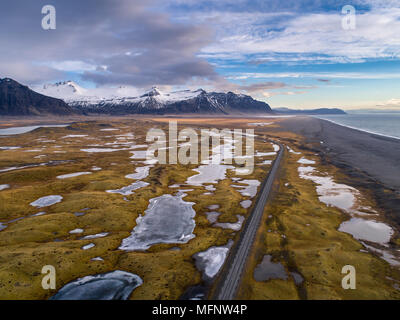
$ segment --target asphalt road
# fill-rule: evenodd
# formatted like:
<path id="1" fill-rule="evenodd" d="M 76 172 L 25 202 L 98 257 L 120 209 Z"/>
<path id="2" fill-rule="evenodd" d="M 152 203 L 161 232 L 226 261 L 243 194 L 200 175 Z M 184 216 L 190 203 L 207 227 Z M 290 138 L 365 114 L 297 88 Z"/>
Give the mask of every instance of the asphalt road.
<path id="1" fill-rule="evenodd" d="M 246 262 L 249 253 L 259 226 L 264 210 L 269 195 L 285 149 L 283 145 L 279 144 L 280 149 L 268 176 L 262 185 L 262 189 L 256 201 L 256 203 L 237 244 L 233 249 L 225 264 L 224 268 L 220 276 L 219 285 L 214 293 L 213 298 L 217 300 L 233 300 L 236 295 L 237 288 L 239 284 Z"/>

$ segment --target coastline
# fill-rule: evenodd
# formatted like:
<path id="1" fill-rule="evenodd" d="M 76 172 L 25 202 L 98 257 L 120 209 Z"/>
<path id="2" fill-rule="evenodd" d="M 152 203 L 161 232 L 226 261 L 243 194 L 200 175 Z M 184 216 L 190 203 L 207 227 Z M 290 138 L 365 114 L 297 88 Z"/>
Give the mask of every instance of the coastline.
<path id="1" fill-rule="evenodd" d="M 327 121 L 337 125 L 355 130 L 379 136 L 400 140 L 400 137 L 393 136 L 387 135 L 381 133 L 375 132 L 360 128 L 342 124 L 333 120 L 321 118 L 316 116 L 310 116 L 317 119 Z"/>
<path id="2" fill-rule="evenodd" d="M 311 117 L 299 117 L 292 119 L 286 119 L 278 124 L 282 129 L 296 133 L 304 137 L 306 143 L 312 146 L 311 151 L 319 154 L 323 160 L 334 165 L 345 173 L 347 177 L 343 182 L 356 188 L 361 188 L 374 198 L 379 206 L 384 210 L 386 216 L 400 228 L 400 180 L 399 176 L 400 168 L 400 140 L 355 129 L 340 125 L 327 120 Z"/>

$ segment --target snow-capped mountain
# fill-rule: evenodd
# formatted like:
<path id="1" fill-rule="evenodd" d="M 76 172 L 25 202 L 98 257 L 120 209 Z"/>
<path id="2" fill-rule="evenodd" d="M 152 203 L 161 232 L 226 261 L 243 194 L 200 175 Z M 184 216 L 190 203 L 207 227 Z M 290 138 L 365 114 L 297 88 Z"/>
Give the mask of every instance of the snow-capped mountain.
<path id="1" fill-rule="evenodd" d="M 74 110 L 67 104 L 63 100 L 54 98 L 40 94 L 21 84 L 9 78 L 0 79 L 0 115 L 5 116 L 20 116 L 43 115 L 53 114 L 60 115 L 66 115 L 73 114 Z"/>
<path id="2" fill-rule="evenodd" d="M 45 85 L 34 89 L 44 95 L 50 96 L 64 100 L 68 104 L 80 112 L 89 113 L 122 114 L 166 114 L 170 113 L 174 114 L 181 113 L 220 113 L 224 114 L 235 113 L 270 113 L 271 109 L 268 104 L 255 100 L 249 96 L 241 94 L 236 94 L 232 92 L 225 93 L 207 92 L 201 89 L 195 90 L 185 90 L 165 92 L 156 87 L 154 87 L 149 90 L 142 92 L 135 88 L 129 87 L 84 89 L 72 81 L 67 81 L 49 85 Z"/>

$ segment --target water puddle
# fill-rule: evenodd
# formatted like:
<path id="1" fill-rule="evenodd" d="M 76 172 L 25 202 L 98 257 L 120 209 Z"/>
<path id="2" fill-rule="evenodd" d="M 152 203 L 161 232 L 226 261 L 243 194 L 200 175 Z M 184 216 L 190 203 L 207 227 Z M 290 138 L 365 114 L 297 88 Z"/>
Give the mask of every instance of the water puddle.
<path id="1" fill-rule="evenodd" d="M 92 235 L 88 235 L 81 238 L 81 240 L 95 239 L 105 237 L 110 233 L 104 232 L 104 233 L 100 233 Z"/>
<path id="2" fill-rule="evenodd" d="M 0 184 L 0 191 L 10 188 L 10 185 L 6 184 L 2 184 L 1 186 Z"/>
<path id="3" fill-rule="evenodd" d="M 9 146 L 11 147 L 6 146 L 2 146 L 1 148 L 0 146 L 0 150 L 7 150 L 5 151 L 10 150 L 14 150 L 19 149 L 22 147 Z"/>
<path id="4" fill-rule="evenodd" d="M 211 164 L 206 165 L 202 165 L 195 169 L 192 169 L 199 174 L 189 177 L 186 182 L 186 183 L 193 186 L 200 186 L 207 183 L 210 184 L 214 184 L 218 183 L 218 181 L 226 179 L 226 174 L 227 170 L 236 168 L 229 165 Z"/>
<path id="5" fill-rule="evenodd" d="M 245 200 L 241 202 L 240 201 L 240 205 L 244 208 L 246 209 L 248 208 L 252 205 L 252 201 L 250 200 Z"/>
<path id="6" fill-rule="evenodd" d="M 111 193 L 115 193 L 120 194 L 125 196 L 130 195 L 134 193 L 133 191 L 134 191 L 147 186 L 149 185 L 149 183 L 141 181 L 137 181 L 131 184 L 131 185 L 114 190 L 106 190 L 106 192 Z"/>
<path id="7" fill-rule="evenodd" d="M 193 233 L 195 226 L 194 218 L 196 213 L 192 207 L 195 203 L 191 202 L 185 202 L 182 198 L 186 195 L 180 195 L 174 196 L 166 194 L 159 197 L 151 199 L 144 216 L 140 215 L 136 220 L 137 224 L 128 238 L 123 239 L 122 243 L 119 249 L 128 251 L 141 250 L 146 250 L 155 244 L 166 243 L 175 243 L 173 244 L 186 243 L 196 236 Z"/>
<path id="8" fill-rule="evenodd" d="M 247 186 L 235 185 L 231 185 L 234 187 L 239 189 L 238 192 L 241 193 L 242 196 L 247 196 L 253 198 L 257 193 L 258 187 L 261 183 L 257 180 L 241 180 L 237 182 L 239 183 L 248 185 Z"/>
<path id="9" fill-rule="evenodd" d="M 152 166 L 150 165 L 148 166 L 140 167 L 136 168 L 136 173 L 126 175 L 125 178 L 137 180 L 146 178 L 149 174 L 150 169 Z"/>
<path id="10" fill-rule="evenodd" d="M 351 234 L 355 238 L 359 240 L 364 240 L 369 241 L 383 245 L 389 242 L 394 232 L 392 228 L 387 225 L 383 223 L 372 220 L 368 220 L 359 218 L 351 218 L 350 220 L 343 222 L 340 226 L 338 230 L 344 232 Z"/>
<path id="11" fill-rule="evenodd" d="M 61 127 L 66 127 L 70 125 L 40 125 L 38 126 L 34 126 L 14 127 L 6 128 L 4 129 L 0 129 L 0 136 L 5 135 L 14 135 L 26 133 L 30 132 L 34 130 L 42 127 L 46 128 Z"/>
<path id="12" fill-rule="evenodd" d="M 138 275 L 123 271 L 117 270 L 112 272 L 90 276 L 83 277 L 69 283 L 60 289 L 55 295 L 50 298 L 50 300 L 127 300 L 134 289 L 142 285 L 143 281 Z"/>
<path id="13" fill-rule="evenodd" d="M 80 249 L 84 250 L 88 250 L 96 246 L 95 245 L 94 243 L 89 243 L 89 244 L 82 246 L 82 248 Z"/>
<path id="14" fill-rule="evenodd" d="M 309 160 L 303 157 L 297 161 L 297 163 L 304 164 L 315 164 L 316 162 L 312 160 Z"/>
<path id="15" fill-rule="evenodd" d="M 244 216 L 238 215 L 237 214 L 237 219 L 238 219 L 236 223 L 215 223 L 214 225 L 215 227 L 219 227 L 225 229 L 230 229 L 235 231 L 239 231 L 241 228 L 244 220 L 245 220 Z"/>
<path id="16" fill-rule="evenodd" d="M 80 176 L 84 175 L 88 175 L 93 173 L 91 172 L 78 172 L 76 173 L 67 174 L 58 176 L 57 175 L 57 179 L 66 179 Z"/>
<path id="17" fill-rule="evenodd" d="M 204 281 L 209 282 L 214 279 L 222 267 L 224 263 L 228 253 L 233 244 L 233 240 L 229 240 L 227 244 L 224 246 L 217 247 L 215 246 L 209 248 L 205 251 L 197 253 L 193 256 L 196 262 L 196 266 L 198 270 L 202 272 Z"/>
<path id="18" fill-rule="evenodd" d="M 271 255 L 265 255 L 263 258 L 262 262 L 254 269 L 254 279 L 257 281 L 267 281 L 271 279 L 278 279 L 287 280 L 288 278 L 285 269 L 281 263 L 275 263 L 271 261 L 272 257 Z"/>
<path id="19" fill-rule="evenodd" d="M 343 232 L 350 234 L 357 240 L 364 244 L 361 240 L 367 241 L 379 246 L 387 247 L 390 240 L 394 233 L 393 229 L 388 224 L 371 219 L 371 216 L 377 216 L 377 212 L 370 208 L 358 205 L 358 199 L 362 197 L 358 190 L 347 185 L 334 182 L 332 177 L 328 176 L 317 176 L 315 172 L 315 168 L 310 166 L 299 166 L 298 171 L 301 178 L 313 181 L 317 185 L 316 190 L 320 201 L 328 206 L 336 207 L 351 215 L 351 219 L 342 223 L 337 230 Z M 391 257 L 396 258 L 389 251 L 385 251 L 374 247 L 368 246 L 370 248 L 374 248 L 374 251 L 379 252 L 383 255 L 382 260 L 386 257 Z M 303 159 L 302 164 L 309 164 L 309 160 Z"/>
<path id="20" fill-rule="evenodd" d="M 210 212 L 207 212 L 205 213 L 209 222 L 212 223 L 213 223 L 217 222 L 218 218 L 221 213 L 214 211 Z"/>
<path id="21" fill-rule="evenodd" d="M 79 234 L 85 232 L 83 231 L 85 230 L 81 229 L 77 228 L 79 229 L 74 229 L 68 232 L 71 234 Z"/>
<path id="22" fill-rule="evenodd" d="M 62 201 L 63 197 L 58 195 L 49 195 L 51 196 L 47 196 L 40 198 L 37 200 L 31 203 L 30 204 L 30 205 L 38 208 L 47 207 L 53 205 Z"/>

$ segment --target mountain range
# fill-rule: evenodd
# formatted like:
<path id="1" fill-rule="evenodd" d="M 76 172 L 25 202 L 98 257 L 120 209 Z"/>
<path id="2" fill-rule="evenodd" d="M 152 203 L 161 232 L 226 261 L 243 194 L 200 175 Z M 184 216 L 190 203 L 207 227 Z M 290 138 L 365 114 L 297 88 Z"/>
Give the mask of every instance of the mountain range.
<path id="1" fill-rule="evenodd" d="M 285 108 L 279 108 L 272 110 L 268 104 L 254 99 L 247 95 L 230 92 L 225 93 L 219 92 L 207 92 L 202 89 L 165 92 L 156 87 L 143 91 L 130 87 L 104 88 L 85 89 L 72 81 L 66 81 L 29 88 L 9 78 L 0 79 L 0 115 L 18 116 L 41 115 L 53 114 L 57 115 L 80 114 L 106 114 L 113 115 L 136 114 L 219 114 L 223 115 L 232 114 L 246 115 L 272 113 L 287 114 L 346 114 L 342 109 L 332 109 L 296 110 Z"/>
<path id="2" fill-rule="evenodd" d="M 297 109 L 281 108 L 274 108 L 273 111 L 277 113 L 283 114 L 294 115 L 335 115 L 346 114 L 346 112 L 341 109 L 335 108 L 325 108 L 311 109 L 301 110 Z"/>
<path id="3" fill-rule="evenodd" d="M 37 91 L 45 95 L 55 97 L 63 100 L 70 106 L 79 112 L 90 114 L 96 113 L 117 115 L 122 114 L 174 114 L 189 113 L 212 114 L 238 114 L 271 113 L 272 111 L 270 107 L 267 103 L 255 100 L 251 96 L 229 92 L 225 93 L 211 92 L 207 92 L 203 89 L 193 90 L 184 90 L 168 92 L 164 92 L 155 86 L 149 90 L 142 92 L 134 88 L 125 87 L 121 87 L 109 89 L 86 89 L 82 88 L 73 81 L 66 81 L 33 88 Z"/>

